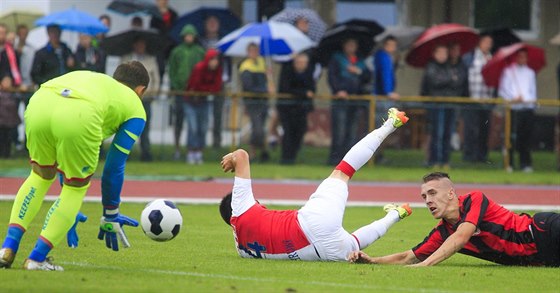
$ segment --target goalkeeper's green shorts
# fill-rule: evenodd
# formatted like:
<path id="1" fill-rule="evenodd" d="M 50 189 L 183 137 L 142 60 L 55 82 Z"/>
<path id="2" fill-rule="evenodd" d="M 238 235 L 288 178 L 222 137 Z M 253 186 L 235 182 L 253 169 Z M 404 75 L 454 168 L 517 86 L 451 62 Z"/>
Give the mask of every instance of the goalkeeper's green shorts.
<path id="1" fill-rule="evenodd" d="M 98 163 L 99 151 L 102 140 L 102 118 L 88 101 L 77 98 L 67 98 L 49 88 L 44 88 L 38 90 L 32 97 L 24 115 L 27 143 L 31 161 L 41 166 L 56 166 L 66 179 L 84 179 L 90 177 L 94 173 Z"/>

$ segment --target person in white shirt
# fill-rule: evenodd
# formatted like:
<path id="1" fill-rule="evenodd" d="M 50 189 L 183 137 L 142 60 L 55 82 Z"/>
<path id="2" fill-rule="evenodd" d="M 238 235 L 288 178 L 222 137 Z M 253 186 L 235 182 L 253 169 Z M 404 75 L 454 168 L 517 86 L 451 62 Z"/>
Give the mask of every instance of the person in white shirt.
<path id="1" fill-rule="evenodd" d="M 129 54 L 122 56 L 122 62 L 135 61 L 142 63 L 147 70 L 150 77 L 150 82 L 143 100 L 142 101 L 147 117 L 145 128 L 140 138 L 141 156 L 141 161 L 152 161 L 153 159 L 150 150 L 149 132 L 151 117 L 151 103 L 156 96 L 157 98 L 160 85 L 160 80 L 159 69 L 156 57 L 147 53 L 146 50 L 146 40 L 138 36 L 133 43 L 133 51 Z"/>
<path id="2" fill-rule="evenodd" d="M 531 153 L 532 133 L 534 118 L 534 110 L 537 96 L 536 85 L 536 75 L 534 70 L 527 66 L 528 58 L 527 50 L 523 50 L 518 51 L 515 57 L 515 61 L 503 71 L 500 82 L 499 91 L 499 95 L 512 103 L 512 137 L 515 149 L 519 152 L 520 162 L 520 166 L 523 171 L 529 173 L 533 172 L 532 166 Z M 510 153 L 510 171 L 513 171 L 513 148 Z"/>

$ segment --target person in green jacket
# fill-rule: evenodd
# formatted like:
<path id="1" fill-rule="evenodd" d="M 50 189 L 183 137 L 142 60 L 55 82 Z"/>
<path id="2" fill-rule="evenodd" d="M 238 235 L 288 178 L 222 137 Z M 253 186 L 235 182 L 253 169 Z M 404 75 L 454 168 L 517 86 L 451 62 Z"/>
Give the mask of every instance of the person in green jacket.
<path id="1" fill-rule="evenodd" d="M 184 91 L 193 69 L 196 64 L 204 59 L 205 51 L 196 41 L 198 33 L 196 29 L 193 25 L 188 24 L 182 29 L 181 34 L 184 42 L 172 50 L 168 63 L 169 69 L 170 87 L 172 91 Z M 174 131 L 175 153 L 174 158 L 178 160 L 181 156 L 180 147 L 180 139 L 183 126 L 184 113 L 183 104 L 183 95 L 176 93 L 174 109 L 175 119 Z"/>

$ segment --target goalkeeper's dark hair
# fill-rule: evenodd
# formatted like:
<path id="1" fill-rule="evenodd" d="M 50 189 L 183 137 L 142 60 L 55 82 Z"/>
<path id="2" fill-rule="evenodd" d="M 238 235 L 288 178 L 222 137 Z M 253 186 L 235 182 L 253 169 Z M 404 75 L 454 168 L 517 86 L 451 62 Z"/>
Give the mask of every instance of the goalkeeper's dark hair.
<path id="1" fill-rule="evenodd" d="M 435 180 L 439 180 L 445 178 L 450 179 L 449 175 L 447 173 L 441 172 L 434 172 L 428 174 L 423 177 L 423 182 L 426 183 Z"/>
<path id="2" fill-rule="evenodd" d="M 231 192 L 224 196 L 221 202 L 219 207 L 220 213 L 222 218 L 226 224 L 231 225 L 230 221 L 232 214 L 232 209 L 231 204 L 232 198 L 232 194 Z"/>
<path id="3" fill-rule="evenodd" d="M 118 66 L 113 75 L 114 79 L 124 84 L 133 90 L 139 86 L 143 86 L 148 87 L 150 79 L 147 71 L 143 64 L 137 61 L 130 61 L 121 64 Z"/>

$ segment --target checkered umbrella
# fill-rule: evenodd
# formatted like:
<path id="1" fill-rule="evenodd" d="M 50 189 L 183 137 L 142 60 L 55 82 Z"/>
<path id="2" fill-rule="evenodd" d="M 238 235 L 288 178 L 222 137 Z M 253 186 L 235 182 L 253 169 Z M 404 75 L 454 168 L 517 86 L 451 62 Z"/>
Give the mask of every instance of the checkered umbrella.
<path id="1" fill-rule="evenodd" d="M 325 23 L 314 10 L 308 9 L 304 9 L 286 8 L 274 16 L 269 20 L 273 21 L 284 22 L 294 25 L 298 19 L 302 18 L 307 20 L 309 24 L 309 30 L 307 34 L 309 38 L 318 43 L 323 36 L 325 32 L 327 27 Z"/>

